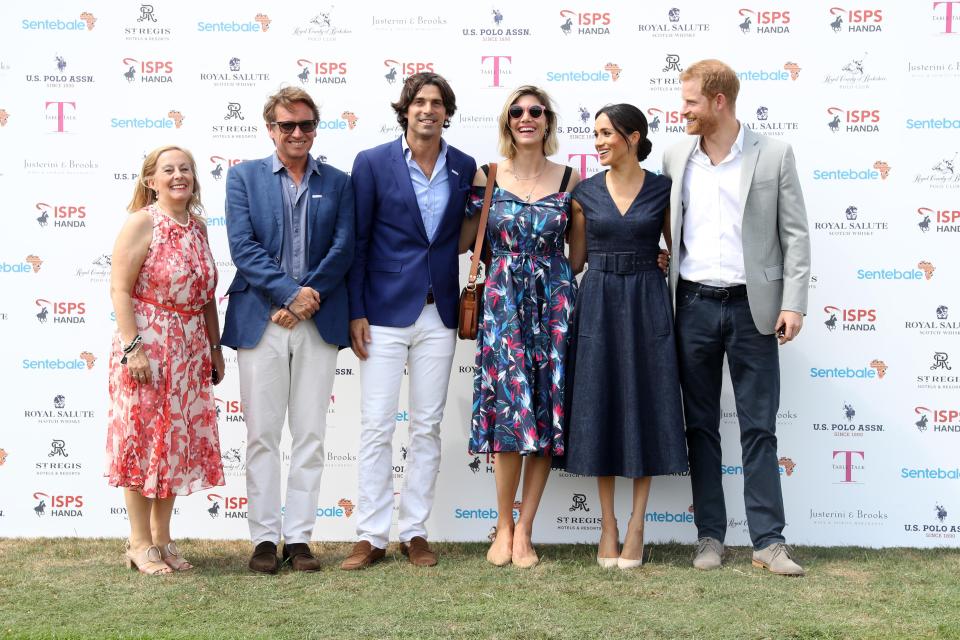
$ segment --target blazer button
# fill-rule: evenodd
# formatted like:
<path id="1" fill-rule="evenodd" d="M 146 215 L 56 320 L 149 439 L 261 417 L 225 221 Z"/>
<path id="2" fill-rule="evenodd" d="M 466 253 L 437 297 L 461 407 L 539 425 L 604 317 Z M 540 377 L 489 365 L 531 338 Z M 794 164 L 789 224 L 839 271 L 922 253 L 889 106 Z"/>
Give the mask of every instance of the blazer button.
<path id="1" fill-rule="evenodd" d="M 280 264 L 281 260 L 282 259 L 278 256 L 274 258 L 275 263 Z"/>

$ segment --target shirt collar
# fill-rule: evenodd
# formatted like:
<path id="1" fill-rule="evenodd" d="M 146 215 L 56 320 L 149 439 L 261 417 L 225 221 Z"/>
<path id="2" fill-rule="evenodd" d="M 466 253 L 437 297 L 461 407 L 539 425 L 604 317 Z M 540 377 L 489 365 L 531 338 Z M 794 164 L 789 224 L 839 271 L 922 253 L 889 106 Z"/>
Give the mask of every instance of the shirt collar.
<path id="1" fill-rule="evenodd" d="M 401 140 L 402 150 L 405 161 L 409 162 L 412 157 L 412 151 L 407 141 L 405 134 L 401 136 Z M 440 150 L 438 158 L 441 157 L 445 157 L 447 149 L 447 143 L 441 136 Z"/>
<path id="2" fill-rule="evenodd" d="M 739 129 L 738 134 L 727 155 L 721 163 L 721 164 L 736 157 L 743 152 L 745 127 L 738 120 Z M 694 155 L 703 158 L 707 158 L 709 163 L 709 158 L 702 147 L 702 136 L 698 136 Z"/>
<path id="3" fill-rule="evenodd" d="M 306 175 L 310 175 L 314 173 L 319 173 L 320 171 L 319 165 L 313 156 L 308 154 L 307 159 Z M 285 168 L 276 151 L 272 156 L 272 171 L 275 175 Z"/>
<path id="4" fill-rule="evenodd" d="M 731 153 L 735 152 L 737 153 L 741 153 L 743 149 L 744 143 L 744 139 L 745 127 L 738 120 L 739 129 L 737 137 L 731 149 Z"/>

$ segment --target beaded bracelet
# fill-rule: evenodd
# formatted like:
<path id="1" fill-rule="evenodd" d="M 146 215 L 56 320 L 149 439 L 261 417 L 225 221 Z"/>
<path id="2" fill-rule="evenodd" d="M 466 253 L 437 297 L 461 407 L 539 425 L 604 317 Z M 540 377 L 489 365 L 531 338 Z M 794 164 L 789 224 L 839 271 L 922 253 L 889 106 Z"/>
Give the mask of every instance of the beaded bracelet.
<path id="1" fill-rule="evenodd" d="M 138 333 L 128 346 L 123 346 L 121 341 L 121 348 L 124 355 L 123 356 L 120 361 L 120 364 L 126 364 L 127 362 L 128 356 L 142 344 L 142 336 Z"/>
<path id="2" fill-rule="evenodd" d="M 121 341 L 121 348 L 124 354 L 128 354 L 132 352 L 142 341 L 142 336 L 138 333 L 134 338 L 129 345 L 125 346 L 124 347 Z"/>

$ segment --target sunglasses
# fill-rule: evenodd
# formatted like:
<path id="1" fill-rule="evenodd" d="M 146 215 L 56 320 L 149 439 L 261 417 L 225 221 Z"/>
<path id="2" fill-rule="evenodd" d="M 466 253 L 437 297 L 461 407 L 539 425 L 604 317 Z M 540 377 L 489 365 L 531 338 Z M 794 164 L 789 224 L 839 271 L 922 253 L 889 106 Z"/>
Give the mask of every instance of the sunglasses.
<path id="1" fill-rule="evenodd" d="M 317 124 L 317 120 L 307 120 L 303 121 L 291 121 L 271 122 L 270 125 L 275 125 L 284 133 L 293 133 L 296 128 L 299 127 L 301 131 L 306 134 L 315 131 Z"/>
<path id="2" fill-rule="evenodd" d="M 525 108 L 519 105 L 512 105 L 508 110 L 508 114 L 510 118 L 517 119 L 521 118 L 525 111 L 529 114 L 531 118 L 535 119 L 539 118 L 548 111 L 545 106 L 537 105 L 532 105 L 525 109 Z"/>

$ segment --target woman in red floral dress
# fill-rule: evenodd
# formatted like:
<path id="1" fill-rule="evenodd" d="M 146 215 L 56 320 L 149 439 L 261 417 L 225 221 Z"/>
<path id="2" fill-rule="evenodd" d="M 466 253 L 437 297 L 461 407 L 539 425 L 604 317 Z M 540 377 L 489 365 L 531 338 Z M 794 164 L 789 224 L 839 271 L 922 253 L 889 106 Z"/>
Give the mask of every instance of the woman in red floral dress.
<path id="1" fill-rule="evenodd" d="M 109 485 L 123 488 L 131 531 L 126 553 L 127 565 L 154 576 L 192 568 L 171 539 L 170 522 L 176 496 L 224 484 L 212 383 L 217 385 L 225 373 L 215 295 L 217 275 L 203 220 L 194 159 L 186 149 L 164 145 L 146 156 L 126 221 L 116 241 L 112 258 L 111 297 L 117 321 L 109 370 L 110 411 L 106 450 Z"/>

